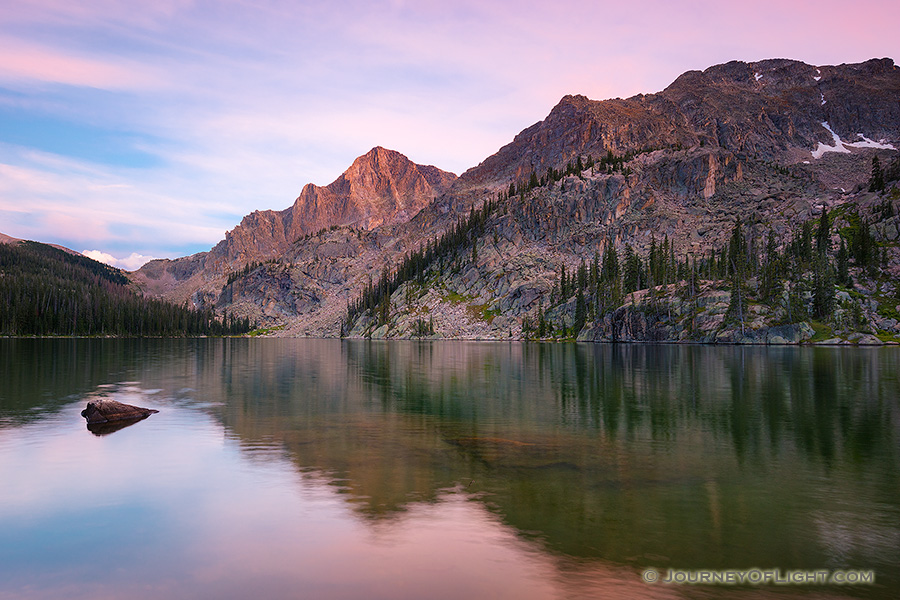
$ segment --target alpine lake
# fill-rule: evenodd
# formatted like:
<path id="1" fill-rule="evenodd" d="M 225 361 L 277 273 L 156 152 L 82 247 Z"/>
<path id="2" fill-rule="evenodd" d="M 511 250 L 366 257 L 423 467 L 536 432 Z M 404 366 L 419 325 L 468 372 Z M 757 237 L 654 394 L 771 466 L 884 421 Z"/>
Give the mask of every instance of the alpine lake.
<path id="1" fill-rule="evenodd" d="M 169 599 L 746 598 L 898 598 L 900 590 L 900 348 L 755 347 L 278 339 L 0 339 L 0 599 Z M 125 427 L 88 428 L 79 412 L 99 397 L 160 411 Z"/>

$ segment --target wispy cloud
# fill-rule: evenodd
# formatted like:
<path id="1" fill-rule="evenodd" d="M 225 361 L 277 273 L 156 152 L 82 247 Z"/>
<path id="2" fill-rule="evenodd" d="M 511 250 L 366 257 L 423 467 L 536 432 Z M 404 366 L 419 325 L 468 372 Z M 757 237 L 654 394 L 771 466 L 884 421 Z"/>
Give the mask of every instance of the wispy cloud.
<path id="1" fill-rule="evenodd" d="M 307 182 L 329 184 L 358 156 L 377 144 L 393 148 L 416 160 L 459 173 L 478 163 L 546 113 L 566 93 L 581 93 L 596 99 L 659 91 L 684 71 L 734 59 L 753 60 L 781 56 L 819 64 L 854 62 L 895 53 L 894 25 L 900 20 L 900 6 L 895 2 L 864 0 L 851 7 L 833 0 L 788 3 L 765 0 L 751 4 L 693 2 L 483 1 L 222 1 L 214 3 L 175 0 L 138 4 L 124 0 L 66 1 L 36 0 L 0 8 L 0 197 L 0 232 L 98 250 L 113 256 L 168 256 L 209 248 L 246 213 L 261 208 L 286 208 Z M 840 28 L 840 44 L 830 34 Z"/>
<path id="2" fill-rule="evenodd" d="M 159 246 L 192 252 L 215 243 L 239 214 L 222 212 L 218 205 L 210 203 L 185 204 L 183 197 L 166 195 L 165 185 L 152 181 L 153 174 L 136 171 L 131 177 L 105 171 L 103 167 L 45 154 L 0 146 L 0 223 L 16 237 L 58 243 L 74 248 L 102 241 L 108 251 L 127 254 L 133 251 L 150 254 Z"/>
<path id="3" fill-rule="evenodd" d="M 160 73 L 146 65 L 112 56 L 97 58 L 75 55 L 63 49 L 34 44 L 4 35 L 0 40 L 0 51 L 4 55 L 0 65 L 0 78 L 7 81 L 30 84 L 37 82 L 91 87 L 112 90 L 142 90 L 157 89 L 164 84 L 165 78 Z"/>

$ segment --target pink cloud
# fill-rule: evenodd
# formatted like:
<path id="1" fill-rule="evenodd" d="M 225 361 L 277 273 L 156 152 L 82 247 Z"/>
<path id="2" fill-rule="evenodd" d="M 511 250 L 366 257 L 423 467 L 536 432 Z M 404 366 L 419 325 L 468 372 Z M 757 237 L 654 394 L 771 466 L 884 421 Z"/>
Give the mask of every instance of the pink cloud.
<path id="1" fill-rule="evenodd" d="M 135 250 L 164 256 L 160 240 L 174 238 L 212 244 L 252 209 L 288 207 L 306 182 L 328 184 L 358 156 L 377 144 L 395 149 L 415 160 L 459 173 L 478 163 L 549 112 L 564 94 L 579 94 L 598 99 L 661 91 L 683 72 L 729 61 L 785 57 L 820 65 L 859 61 L 896 53 L 894 28 L 900 19 L 900 2 L 861 0 L 851 7 L 833 0 L 747 3 L 580 0 L 413 1 L 311 0 L 301 2 L 223 0 L 214 4 L 175 0 L 138 4 L 125 0 L 31 0 L 0 8 L 0 86 L 26 92 L 0 98 L 1 102 L 26 110 L 136 134 L 135 145 L 152 145 L 146 151 L 161 158 L 160 164 L 143 170 L 70 164 L 46 155 L 5 157 L 0 143 L 0 210 L 17 222 L 19 236 L 46 239 L 38 227 L 44 213 L 79 214 L 90 211 L 117 239 L 78 240 L 79 247 L 100 248 L 126 256 L 121 244 L 145 236 Z M 138 93 L 131 94 L 46 94 L 47 83 Z"/>
<path id="2" fill-rule="evenodd" d="M 106 89 L 137 89 L 157 87 L 162 84 L 162 79 L 146 66 L 132 64 L 112 58 L 98 59 L 78 56 L 69 51 L 62 51 L 49 47 L 30 44 L 8 37 L 0 38 L 0 52 L 4 56 L 0 66 L 0 78 L 6 79 L 57 83 Z"/>
<path id="3" fill-rule="evenodd" d="M 197 217 L 210 208 L 198 202 L 186 203 L 180 198 L 154 189 L 154 173 L 144 175 L 146 179 L 123 183 L 119 175 L 101 172 L 91 165 L 80 168 L 77 162 L 62 160 L 42 160 L 46 155 L 34 153 L 25 157 L 27 166 L 4 163 L 3 160 L 23 160 L 23 155 L 10 152 L 5 157 L 0 144 L 0 232 L 14 237 L 64 245 L 73 248 L 95 245 L 108 248 L 130 246 L 120 257 L 130 253 L 132 247 L 147 248 L 157 256 L 159 246 L 202 243 L 215 244 L 231 224 L 230 219 L 216 226 Z M 116 260 L 116 265 L 127 269 L 143 258 L 137 255 Z"/>
<path id="4" fill-rule="evenodd" d="M 10 23 L 35 23 L 70 26 L 121 23 L 133 26 L 150 26 L 172 18 L 181 11 L 194 5 L 194 0 L 157 0 L 147 3 L 136 4 L 130 0 L 93 0 L 89 2 L 65 0 L 29 0 L 4 9 L 3 20 Z"/>

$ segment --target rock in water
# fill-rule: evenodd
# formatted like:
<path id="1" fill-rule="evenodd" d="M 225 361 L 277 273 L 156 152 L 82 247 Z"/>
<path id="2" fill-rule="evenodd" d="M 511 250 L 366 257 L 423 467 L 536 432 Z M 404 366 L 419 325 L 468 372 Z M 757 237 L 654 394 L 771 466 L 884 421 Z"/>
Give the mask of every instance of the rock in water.
<path id="1" fill-rule="evenodd" d="M 82 411 L 81 415 L 86 418 L 88 424 L 97 424 L 124 420 L 141 419 L 159 411 L 152 409 L 138 407 L 111 400 L 100 399 L 88 402 L 87 407 Z"/>

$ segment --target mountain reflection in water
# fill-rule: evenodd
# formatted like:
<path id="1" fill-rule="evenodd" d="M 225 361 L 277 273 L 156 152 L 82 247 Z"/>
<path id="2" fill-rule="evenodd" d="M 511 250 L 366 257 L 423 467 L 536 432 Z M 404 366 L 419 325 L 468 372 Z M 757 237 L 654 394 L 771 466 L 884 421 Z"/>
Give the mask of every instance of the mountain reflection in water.
<path id="1" fill-rule="evenodd" d="M 893 598 L 900 587 L 900 455 L 899 352 L 895 349 L 769 348 L 231 339 L 227 340 L 0 340 L 0 481 L 19 481 L 0 493 L 0 526 L 11 533 L 0 544 L 0 569 L 9 571 L 13 584 L 0 583 L 0 597 L 52 597 L 53 582 L 85 593 L 123 589 L 135 597 L 240 596 L 255 586 L 267 597 L 570 597 L 603 595 L 672 597 L 743 596 L 745 588 L 648 586 L 639 580 L 643 568 L 875 569 L 877 586 L 760 589 L 764 594 Z M 154 418 L 101 439 L 70 427 L 85 398 L 101 392 L 120 401 L 160 409 Z M 90 579 L 86 555 L 108 555 L 112 547 L 124 565 L 106 586 Z M 102 523 L 105 530 L 93 533 L 85 523 Z"/>

